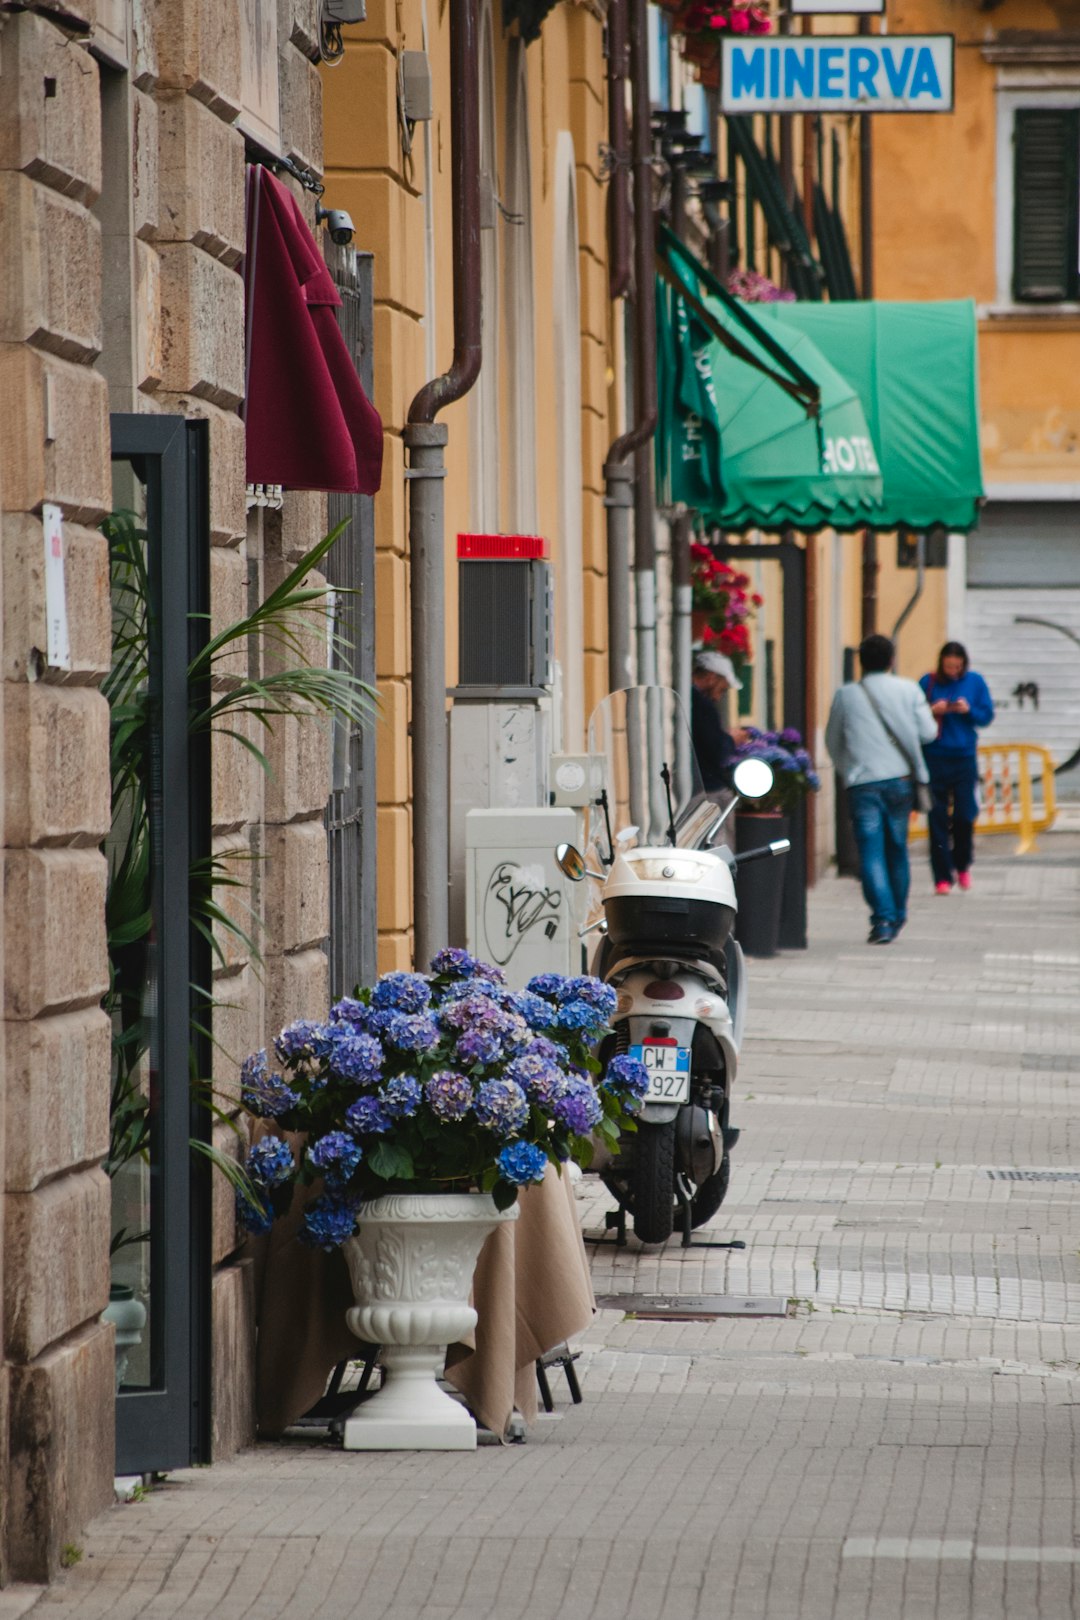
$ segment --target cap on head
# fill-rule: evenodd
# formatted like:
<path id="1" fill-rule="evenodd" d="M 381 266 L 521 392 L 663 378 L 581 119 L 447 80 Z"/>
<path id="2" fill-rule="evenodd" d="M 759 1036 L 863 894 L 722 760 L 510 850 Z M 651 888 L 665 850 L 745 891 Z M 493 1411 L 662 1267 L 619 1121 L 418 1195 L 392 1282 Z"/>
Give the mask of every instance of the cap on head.
<path id="1" fill-rule="evenodd" d="M 716 651 L 706 650 L 695 654 L 694 667 L 695 673 L 712 674 L 722 677 L 732 690 L 739 691 L 743 688 L 730 658 Z"/>

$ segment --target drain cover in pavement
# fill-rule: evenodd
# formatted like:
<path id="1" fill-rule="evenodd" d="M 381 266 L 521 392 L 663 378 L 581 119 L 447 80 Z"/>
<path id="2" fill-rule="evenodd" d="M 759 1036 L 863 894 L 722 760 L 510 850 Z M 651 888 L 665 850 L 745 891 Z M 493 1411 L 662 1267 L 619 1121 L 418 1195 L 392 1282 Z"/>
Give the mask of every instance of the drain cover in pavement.
<path id="1" fill-rule="evenodd" d="M 662 1295 L 656 1294 L 597 1295 L 596 1302 L 599 1308 L 619 1309 L 645 1320 L 707 1320 L 724 1316 L 767 1317 L 785 1317 L 789 1314 L 788 1300 L 776 1297 Z"/>
<path id="2" fill-rule="evenodd" d="M 987 1169 L 985 1173 L 989 1179 L 1008 1181 L 1035 1182 L 1080 1182 L 1080 1170 L 1043 1170 L 1007 1168 L 1005 1169 Z"/>

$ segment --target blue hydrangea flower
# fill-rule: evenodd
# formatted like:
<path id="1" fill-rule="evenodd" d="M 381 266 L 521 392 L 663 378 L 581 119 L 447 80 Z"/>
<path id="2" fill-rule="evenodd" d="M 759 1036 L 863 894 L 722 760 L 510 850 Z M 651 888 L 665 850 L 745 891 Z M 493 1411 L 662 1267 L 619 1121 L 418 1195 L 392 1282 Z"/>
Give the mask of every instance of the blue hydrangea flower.
<path id="1" fill-rule="evenodd" d="M 642 1099 L 649 1090 L 649 1074 L 644 1064 L 628 1055 L 621 1055 L 612 1058 L 607 1067 L 602 1085 L 614 1094 L 625 1094 L 633 1098 Z"/>
<path id="2" fill-rule="evenodd" d="M 383 1038 L 399 1050 L 416 1054 L 423 1054 L 431 1051 L 438 1043 L 441 1031 L 431 1017 L 396 1012 L 389 1020 Z"/>
<path id="3" fill-rule="evenodd" d="M 607 1018 L 587 1002 L 578 999 L 569 1001 L 559 1007 L 555 1022 L 559 1029 L 578 1034 L 587 1039 L 597 1037 L 607 1026 Z"/>
<path id="4" fill-rule="evenodd" d="M 418 974 L 398 971 L 385 974 L 375 984 L 372 994 L 372 1005 L 377 1009 L 386 1009 L 408 1014 L 415 1014 L 423 1011 L 430 1004 L 430 987 L 426 978 Z"/>
<path id="5" fill-rule="evenodd" d="M 529 991 L 522 991 L 513 997 L 512 1010 L 525 1020 L 532 1030 L 545 1030 L 554 1022 L 555 1010 L 550 1001 Z"/>
<path id="6" fill-rule="evenodd" d="M 603 1117 L 603 1108 L 594 1088 L 589 1081 L 578 1078 L 570 1078 L 562 1095 L 555 1100 L 552 1111 L 556 1119 L 575 1135 L 586 1136 L 598 1125 Z"/>
<path id="7" fill-rule="evenodd" d="M 238 1221 L 249 1234 L 257 1236 L 265 1235 L 273 1227 L 274 1217 L 268 1209 L 257 1207 L 239 1187 L 236 1191 L 236 1212 Z"/>
<path id="8" fill-rule="evenodd" d="M 307 1151 L 311 1164 L 323 1173 L 328 1187 L 340 1187 L 346 1184 L 362 1159 L 363 1153 L 360 1145 L 353 1137 L 342 1131 L 331 1131 L 321 1138 Z"/>
<path id="9" fill-rule="evenodd" d="M 542 1057 L 549 1062 L 562 1066 L 566 1065 L 570 1059 L 566 1047 L 543 1036 L 533 1038 L 523 1050 L 521 1055 L 526 1056 L 536 1055 Z"/>
<path id="10" fill-rule="evenodd" d="M 503 1054 L 502 1043 L 496 1035 L 482 1028 L 467 1028 L 461 1033 L 456 1044 L 454 1056 L 458 1062 L 467 1065 L 486 1064 L 495 1063 Z"/>
<path id="11" fill-rule="evenodd" d="M 457 1031 L 469 1028 L 478 1028 L 496 1032 L 505 1016 L 496 1002 L 489 997 L 481 995 L 470 995 L 443 1005 L 439 1011 L 439 1021 L 446 1028 Z"/>
<path id="12" fill-rule="evenodd" d="M 473 1087 L 467 1076 L 446 1070 L 437 1072 L 425 1085 L 425 1096 L 432 1113 L 442 1121 L 456 1121 L 465 1117 L 473 1106 Z"/>
<path id="13" fill-rule="evenodd" d="M 447 948 L 436 954 L 431 963 L 431 970 L 436 976 L 457 979 L 467 979 L 481 977 L 500 983 L 504 983 L 504 975 L 500 970 L 470 955 L 470 953 L 460 948 Z"/>
<path id="14" fill-rule="evenodd" d="M 517 1059 L 507 1067 L 506 1077 L 521 1085 L 531 1100 L 549 1113 L 555 1102 L 564 1092 L 570 1081 L 558 1066 L 537 1054 L 530 1054 Z"/>
<path id="15" fill-rule="evenodd" d="M 607 1020 L 614 1014 L 617 1004 L 617 994 L 611 987 L 595 977 L 584 975 L 566 980 L 559 997 L 560 1002 L 564 1003 L 579 1000 L 594 1008 Z"/>
<path id="16" fill-rule="evenodd" d="M 527 1142 L 514 1142 L 503 1148 L 497 1156 L 496 1162 L 502 1179 L 519 1186 L 543 1180 L 548 1157 L 541 1148 Z"/>
<path id="17" fill-rule="evenodd" d="M 272 1135 L 263 1138 L 252 1147 L 248 1156 L 246 1167 L 252 1181 L 265 1188 L 282 1185 L 292 1177 L 294 1170 L 294 1160 L 288 1144 L 280 1138 Z"/>
<path id="18" fill-rule="evenodd" d="M 342 1033 L 349 1026 L 341 1026 L 330 1059 L 331 1067 L 341 1078 L 362 1084 L 376 1081 L 381 1075 L 384 1053 L 380 1042 L 369 1034 Z"/>
<path id="19" fill-rule="evenodd" d="M 310 1203 L 304 1213 L 303 1223 L 299 1236 L 307 1244 L 329 1251 L 341 1246 L 355 1231 L 358 1200 L 335 1193 L 328 1193 Z"/>
<path id="20" fill-rule="evenodd" d="M 474 1106 L 477 1117 L 482 1125 L 505 1137 L 513 1136 L 521 1129 L 528 1119 L 529 1106 L 527 1098 L 521 1087 L 513 1081 L 502 1079 L 485 1081 L 477 1090 Z"/>
<path id="21" fill-rule="evenodd" d="M 381 1101 L 385 1112 L 393 1119 L 411 1117 L 416 1114 L 422 1099 L 421 1086 L 415 1077 L 407 1075 L 392 1078 L 383 1090 Z"/>
<path id="22" fill-rule="evenodd" d="M 530 1044 L 533 1033 L 526 1021 L 517 1015 L 508 1013 L 504 1017 L 499 1033 L 504 1049 L 509 1052 L 520 1052 Z"/>
<path id="23" fill-rule="evenodd" d="M 300 1102 L 300 1095 L 288 1086 L 282 1077 L 263 1070 L 248 1075 L 247 1083 L 242 1082 L 241 1095 L 243 1106 L 249 1114 L 259 1118 L 280 1118 Z"/>
<path id="24" fill-rule="evenodd" d="M 345 1120 L 351 1131 L 358 1135 L 383 1134 L 390 1129 L 392 1121 L 378 1097 L 368 1094 L 360 1097 L 345 1110 Z"/>
<path id="25" fill-rule="evenodd" d="M 301 1019 L 287 1026 L 274 1038 L 274 1047 L 280 1062 L 287 1063 L 319 1055 L 317 1049 L 322 1043 L 324 1026 L 316 1021 Z"/>
<path id="26" fill-rule="evenodd" d="M 538 996 L 554 1001 L 558 999 L 563 985 L 566 981 L 563 975 L 552 973 L 542 973 L 529 980 L 526 986 L 527 991 Z"/>
<path id="27" fill-rule="evenodd" d="M 350 997 L 344 997 L 331 1007 L 331 1018 L 334 1022 L 349 1024 L 359 1031 L 368 1029 L 371 1013 L 370 1008 L 362 1002 Z"/>

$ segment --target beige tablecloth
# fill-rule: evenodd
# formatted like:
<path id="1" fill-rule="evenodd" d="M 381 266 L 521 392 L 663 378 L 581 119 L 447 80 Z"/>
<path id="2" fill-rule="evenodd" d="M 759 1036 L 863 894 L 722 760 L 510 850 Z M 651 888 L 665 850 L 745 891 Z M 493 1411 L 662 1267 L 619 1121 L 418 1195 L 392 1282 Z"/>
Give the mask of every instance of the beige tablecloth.
<path id="1" fill-rule="evenodd" d="M 515 1405 L 530 1422 L 538 1409 L 534 1360 L 588 1325 L 595 1305 L 570 1177 L 549 1165 L 544 1182 L 521 1191 L 518 1220 L 502 1225 L 486 1240 L 474 1277 L 474 1303 L 479 1314 L 474 1343 L 452 1346 L 447 1359 L 448 1375 L 483 1425 L 502 1436 Z M 336 1251 L 327 1255 L 297 1242 L 301 1204 L 296 1200 L 290 1215 L 250 1247 L 256 1261 L 258 1339 L 256 1361 L 257 1418 L 260 1435 L 275 1436 L 318 1401 L 337 1362 L 358 1357 L 359 1345 L 345 1323 L 345 1311 L 354 1303 L 344 1258 Z"/>

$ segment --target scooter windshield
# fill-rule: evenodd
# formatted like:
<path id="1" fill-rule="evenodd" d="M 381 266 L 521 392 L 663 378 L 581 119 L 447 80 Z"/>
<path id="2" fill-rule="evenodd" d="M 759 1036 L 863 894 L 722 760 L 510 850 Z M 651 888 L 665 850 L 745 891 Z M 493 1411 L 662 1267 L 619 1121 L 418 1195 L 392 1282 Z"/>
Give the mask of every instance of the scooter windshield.
<path id="1" fill-rule="evenodd" d="M 588 726 L 589 753 L 599 757 L 603 802 L 591 806 L 589 814 L 589 843 L 598 858 L 609 861 L 608 825 L 617 850 L 620 843 L 655 847 L 673 843 L 690 848 L 700 831 L 699 823 L 715 819 L 716 805 L 705 800 L 686 713 L 676 692 L 659 686 L 637 686 L 613 692 L 593 711 Z M 628 831 L 636 827 L 636 838 Z"/>

